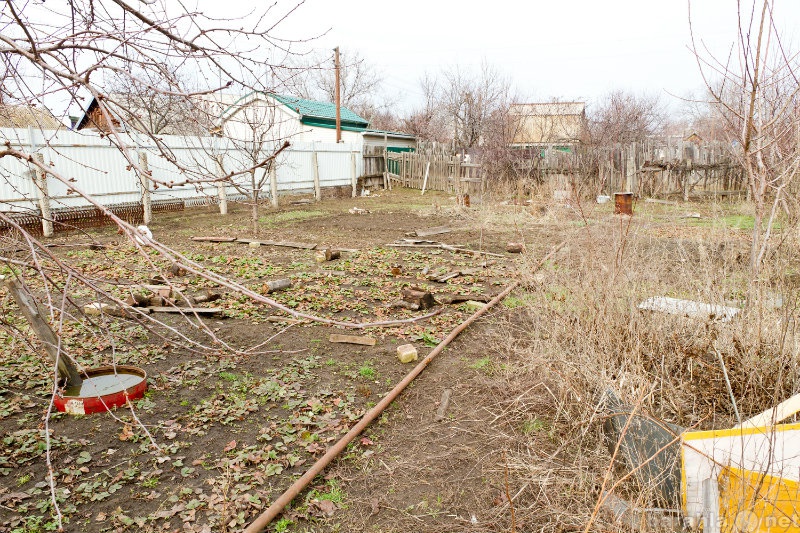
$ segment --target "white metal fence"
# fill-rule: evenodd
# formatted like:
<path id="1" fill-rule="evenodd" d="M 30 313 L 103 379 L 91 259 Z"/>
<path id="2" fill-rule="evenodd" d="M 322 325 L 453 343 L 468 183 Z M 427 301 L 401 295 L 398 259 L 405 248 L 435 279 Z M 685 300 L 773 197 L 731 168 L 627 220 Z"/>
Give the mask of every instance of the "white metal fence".
<path id="1" fill-rule="evenodd" d="M 75 180 L 69 184 L 86 193 L 104 206 L 141 202 L 142 192 L 138 176 L 121 151 L 106 137 L 96 132 L 50 131 L 0 128 L 2 143 L 32 153 L 42 154 L 44 161 L 62 176 Z M 155 180 L 178 183 L 189 180 L 186 184 L 172 187 L 160 186 L 150 188 L 153 204 L 178 200 L 190 203 L 214 202 L 219 197 L 216 184 L 202 182 L 202 178 L 219 177 L 222 173 L 217 157 L 221 155 L 224 172 L 240 171 L 253 165 L 252 159 L 234 144 L 218 138 L 204 137 L 158 136 L 160 149 L 151 137 L 123 134 L 123 141 L 130 149 L 130 157 L 137 161 L 140 153 L 146 153 L 148 166 Z M 276 166 L 277 188 L 280 193 L 310 192 L 314 190 L 315 172 L 314 163 L 321 188 L 351 185 L 353 178 L 362 174 L 363 166 L 360 147 L 342 144 L 294 143 L 278 157 Z M 0 211 L 27 212 L 38 211 L 39 188 L 35 184 L 33 166 L 14 157 L 0 157 Z M 46 180 L 52 210 L 90 205 L 88 201 L 65 184 L 51 176 Z M 243 175 L 233 179 L 243 188 L 249 190 L 249 175 Z M 226 191 L 230 199 L 240 195 L 240 189 L 228 184 Z M 260 197 L 270 197 L 270 180 L 266 178 Z M 163 151 L 171 154 L 177 165 L 163 156 Z"/>

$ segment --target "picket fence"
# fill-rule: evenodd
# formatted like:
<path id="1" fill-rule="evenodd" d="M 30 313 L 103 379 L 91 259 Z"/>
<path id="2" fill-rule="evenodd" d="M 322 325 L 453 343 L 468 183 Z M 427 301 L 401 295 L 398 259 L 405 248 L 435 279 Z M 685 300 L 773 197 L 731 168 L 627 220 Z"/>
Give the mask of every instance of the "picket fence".
<path id="1" fill-rule="evenodd" d="M 0 128 L 2 142 L 27 153 L 41 154 L 44 162 L 60 175 L 71 180 L 68 184 L 48 174 L 46 188 L 53 211 L 91 206 L 84 194 L 105 206 L 142 204 L 143 192 L 139 176 L 126 157 L 107 137 L 96 132 L 52 131 Z M 171 186 L 151 185 L 150 196 L 154 207 L 167 203 L 190 205 L 216 202 L 220 196 L 218 184 L 204 180 L 248 168 L 254 164 L 246 151 L 222 138 L 205 137 L 159 136 L 157 141 L 147 135 L 121 134 L 121 140 L 129 149 L 129 157 L 138 162 L 144 153 L 153 180 L 185 184 Z M 314 192 L 317 180 L 320 188 L 349 186 L 364 171 L 360 147 L 346 144 L 294 143 L 279 155 L 275 169 L 278 194 Z M 0 157 L 0 212 L 39 214 L 39 199 L 42 193 L 32 164 L 12 156 Z M 227 199 L 243 198 L 242 190 L 248 193 L 250 177 L 246 174 L 233 178 L 239 188 L 231 184 L 224 186 Z M 270 179 L 266 178 L 260 193 L 261 198 L 270 197 Z"/>

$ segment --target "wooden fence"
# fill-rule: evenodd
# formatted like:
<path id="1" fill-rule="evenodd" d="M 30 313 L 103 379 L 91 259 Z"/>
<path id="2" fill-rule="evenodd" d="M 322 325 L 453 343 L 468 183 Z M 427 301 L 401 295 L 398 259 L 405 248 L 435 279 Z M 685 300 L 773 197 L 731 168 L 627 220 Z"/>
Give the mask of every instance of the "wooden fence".
<path id="1" fill-rule="evenodd" d="M 474 195 L 483 191 L 485 186 L 485 173 L 481 164 L 463 162 L 460 157 L 448 155 L 444 153 L 408 152 L 404 153 L 389 153 L 387 163 L 389 180 L 402 186 L 423 190 L 437 190 L 459 195 L 466 194 Z"/>
<path id="2" fill-rule="evenodd" d="M 534 185 L 544 185 L 553 190 L 579 189 L 590 194 L 610 194 L 627 191 L 642 197 L 720 197 L 745 195 L 747 187 L 741 167 L 732 157 L 729 149 L 724 143 L 696 143 L 683 140 L 662 139 L 600 148 L 574 147 L 570 152 L 547 146 L 524 148 L 511 158 L 511 167 L 516 178 Z"/>

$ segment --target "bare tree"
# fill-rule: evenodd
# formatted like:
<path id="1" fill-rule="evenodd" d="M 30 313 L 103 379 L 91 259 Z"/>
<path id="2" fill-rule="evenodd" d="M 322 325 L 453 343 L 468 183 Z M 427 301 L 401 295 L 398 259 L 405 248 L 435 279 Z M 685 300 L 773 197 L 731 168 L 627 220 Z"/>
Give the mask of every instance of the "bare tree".
<path id="1" fill-rule="evenodd" d="M 340 96 L 342 105 L 356 112 L 366 109 L 374 108 L 380 92 L 383 80 L 377 68 L 365 59 L 356 51 L 342 51 L 340 55 Z M 293 96 L 329 102 L 335 101 L 335 68 L 332 53 L 315 53 L 298 62 L 295 68 L 285 72 L 289 72 L 288 76 L 284 75 L 283 85 Z"/>
<path id="2" fill-rule="evenodd" d="M 109 81 L 110 98 L 114 107 L 113 112 L 128 125 L 140 132 L 154 134 L 207 135 L 213 126 L 213 120 L 203 106 L 204 100 L 200 98 L 188 98 L 184 96 L 198 91 L 185 73 L 178 68 L 165 65 L 158 70 L 144 70 L 134 73 L 114 74 Z"/>
<path id="3" fill-rule="evenodd" d="M 256 91 L 242 103 L 233 108 L 229 116 L 223 117 L 224 122 L 218 126 L 226 143 L 234 148 L 230 153 L 229 159 L 236 169 L 246 169 L 245 180 L 232 179 L 231 184 L 238 190 L 249 197 L 251 205 L 251 218 L 254 235 L 258 233 L 259 203 L 264 187 L 268 180 L 271 172 L 276 172 L 277 156 L 289 146 L 289 133 L 280 120 L 280 116 L 274 103 L 263 91 Z M 220 164 L 225 172 L 225 161 L 220 157 Z"/>
<path id="4" fill-rule="evenodd" d="M 420 88 L 424 97 L 424 101 L 422 105 L 412 110 L 402 121 L 401 130 L 414 135 L 419 139 L 425 141 L 431 141 L 444 142 L 452 139 L 452 129 L 447 127 L 447 117 L 438 99 L 439 83 L 437 79 L 427 73 L 419 80 Z"/>
<path id="5" fill-rule="evenodd" d="M 510 96 L 510 83 L 494 66 L 484 63 L 476 74 L 458 66 L 443 72 L 437 87 L 437 99 L 452 127 L 454 143 L 459 150 L 464 151 L 478 146 L 486 134 L 490 119 L 509 104 Z"/>
<path id="6" fill-rule="evenodd" d="M 757 280 L 768 250 L 774 221 L 787 197 L 788 190 L 800 168 L 800 92 L 798 52 L 788 49 L 786 42 L 779 33 L 774 15 L 775 2 L 771 0 L 738 1 L 738 37 L 736 45 L 736 57 L 718 58 L 697 47 L 693 38 L 693 48 L 710 96 L 710 103 L 722 123 L 735 156 L 744 169 L 750 196 L 754 206 L 754 220 L 750 259 L 751 278 Z"/>
<path id="7" fill-rule="evenodd" d="M 591 143 L 596 146 L 606 146 L 618 143 L 628 143 L 642 140 L 650 136 L 656 135 L 662 131 L 667 121 L 667 112 L 658 95 L 638 94 L 618 90 L 610 93 L 601 100 L 597 106 L 590 112 L 589 123 L 589 130 Z"/>

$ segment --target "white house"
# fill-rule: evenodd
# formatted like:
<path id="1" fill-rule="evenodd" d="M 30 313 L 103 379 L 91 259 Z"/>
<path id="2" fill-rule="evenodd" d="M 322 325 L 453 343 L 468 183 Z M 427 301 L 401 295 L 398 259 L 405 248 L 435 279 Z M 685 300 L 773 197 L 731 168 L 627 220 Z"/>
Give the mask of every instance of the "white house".
<path id="1" fill-rule="evenodd" d="M 254 91 L 242 97 L 223 110 L 218 121 L 218 131 L 222 136 L 235 140 L 247 142 L 254 141 L 266 144 L 281 144 L 285 140 L 295 143 L 315 142 L 322 143 L 336 143 L 336 104 L 310 100 L 289 96 Z M 363 132 L 367 131 L 368 121 L 345 107 L 341 107 L 340 112 L 341 122 L 342 142 L 360 150 L 363 143 Z"/>

